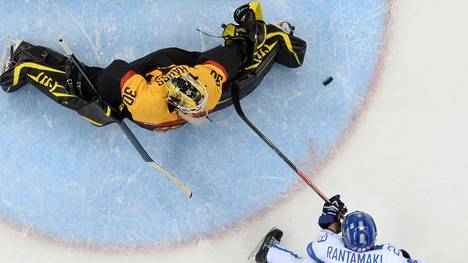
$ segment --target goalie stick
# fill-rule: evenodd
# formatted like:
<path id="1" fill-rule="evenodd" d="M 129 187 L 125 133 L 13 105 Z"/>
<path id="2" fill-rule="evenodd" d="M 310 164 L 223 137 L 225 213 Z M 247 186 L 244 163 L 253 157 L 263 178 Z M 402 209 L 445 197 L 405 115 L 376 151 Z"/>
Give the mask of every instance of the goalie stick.
<path id="1" fill-rule="evenodd" d="M 130 129 L 125 123 L 124 120 L 120 120 L 118 123 L 121 129 L 145 162 L 151 167 L 156 170 L 167 178 L 171 181 L 183 192 L 190 198 L 192 197 L 192 190 L 182 181 L 178 177 L 155 162 L 153 160 L 149 155 Z M 97 95 L 99 100 L 101 100 L 100 96 L 91 80 L 89 78 L 76 57 L 73 53 L 68 45 L 62 37 L 58 41 L 60 46 L 64 49 L 65 52 L 70 58 L 90 86 Z"/>
<path id="2" fill-rule="evenodd" d="M 248 126 L 266 143 L 301 177 L 307 184 L 310 187 L 326 202 L 329 202 L 329 200 L 324 193 L 320 191 L 320 190 L 310 179 L 307 175 L 303 172 L 282 153 L 263 133 L 248 119 L 242 109 L 240 102 L 239 92 L 240 86 L 237 80 L 232 87 L 232 101 L 234 106 L 237 113 Z"/>

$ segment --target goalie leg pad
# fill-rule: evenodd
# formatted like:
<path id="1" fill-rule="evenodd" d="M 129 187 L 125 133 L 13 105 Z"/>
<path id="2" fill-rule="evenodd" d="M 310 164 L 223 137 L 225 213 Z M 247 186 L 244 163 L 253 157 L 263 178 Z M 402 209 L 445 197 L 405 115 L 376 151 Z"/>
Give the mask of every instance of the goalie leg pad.
<path id="1" fill-rule="evenodd" d="M 294 28 L 289 23 L 285 22 L 281 22 L 275 25 L 272 24 L 268 25 L 268 30 L 267 39 L 273 38 L 277 38 L 281 44 L 276 58 L 276 62 L 287 67 L 292 68 L 300 67 L 303 63 L 307 47 L 306 42 L 298 37 L 294 36 Z"/>
<path id="2" fill-rule="evenodd" d="M 119 121 L 113 115 L 118 113 L 105 103 L 98 100 L 96 94 L 89 88 L 87 83 L 82 83 L 83 77 L 71 60 L 59 53 L 46 47 L 36 46 L 23 41 L 19 45 L 14 51 L 10 59 L 10 66 L 0 77 L 0 84 L 5 92 L 14 92 L 26 84 L 30 83 L 50 98 L 61 105 L 76 111 L 89 122 L 97 126 L 102 126 Z M 93 78 L 95 72 L 101 72 L 100 68 L 89 68 L 83 65 L 90 73 Z"/>
<path id="3" fill-rule="evenodd" d="M 10 66 L 0 77 L 0 83 L 5 92 L 14 92 L 26 84 L 31 83 L 47 95 L 60 103 L 60 98 L 75 95 L 69 89 L 69 80 L 73 71 L 73 66 L 67 58 L 61 54 L 48 48 L 39 46 L 35 46 L 23 41 L 19 45 L 14 51 L 8 63 Z"/>

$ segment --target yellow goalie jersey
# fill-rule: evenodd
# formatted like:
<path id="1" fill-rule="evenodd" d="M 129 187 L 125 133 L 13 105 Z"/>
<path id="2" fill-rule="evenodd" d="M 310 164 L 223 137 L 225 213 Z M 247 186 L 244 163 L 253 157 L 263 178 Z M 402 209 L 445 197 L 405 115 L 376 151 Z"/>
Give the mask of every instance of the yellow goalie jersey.
<path id="1" fill-rule="evenodd" d="M 215 108 L 221 96 L 222 91 L 222 87 L 228 78 L 227 73 L 223 66 L 214 61 L 210 60 L 203 64 L 192 67 L 185 65 L 172 65 L 168 67 L 159 68 L 142 76 L 131 70 L 123 76 L 120 83 L 122 100 L 130 113 L 133 121 L 146 128 L 152 129 L 156 131 L 163 131 L 179 127 L 186 122 L 177 113 L 166 101 L 166 95 L 167 91 L 166 83 L 173 78 L 186 73 L 189 73 L 198 78 L 198 80 L 206 86 L 208 98 L 205 111 L 209 112 Z M 201 117 L 192 115 L 191 117 Z"/>

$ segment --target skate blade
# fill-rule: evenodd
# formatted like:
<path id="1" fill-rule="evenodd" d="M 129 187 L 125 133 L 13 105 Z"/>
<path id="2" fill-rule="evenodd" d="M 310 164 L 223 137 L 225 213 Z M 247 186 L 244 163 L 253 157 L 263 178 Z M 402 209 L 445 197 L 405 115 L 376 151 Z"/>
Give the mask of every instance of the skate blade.
<path id="1" fill-rule="evenodd" d="M 250 260 L 254 260 L 255 262 L 255 257 L 259 250 L 260 250 L 265 239 L 268 234 L 275 229 L 277 229 L 277 227 L 274 227 L 268 231 L 266 235 L 262 238 L 255 248 L 251 253 L 248 258 L 249 262 Z"/>
<path id="2" fill-rule="evenodd" d="M 11 63 L 12 58 L 13 54 L 16 49 L 20 44 L 22 40 L 13 39 L 11 38 L 7 38 L 4 44 L 2 55 L 0 62 L 0 74 L 2 74 L 8 70 L 12 65 L 14 63 Z"/>
<path id="3" fill-rule="evenodd" d="M 281 20 L 274 23 L 273 24 L 273 25 L 284 32 L 289 35 L 290 34 L 293 32 L 294 32 L 294 28 L 289 22 L 282 20 Z"/>

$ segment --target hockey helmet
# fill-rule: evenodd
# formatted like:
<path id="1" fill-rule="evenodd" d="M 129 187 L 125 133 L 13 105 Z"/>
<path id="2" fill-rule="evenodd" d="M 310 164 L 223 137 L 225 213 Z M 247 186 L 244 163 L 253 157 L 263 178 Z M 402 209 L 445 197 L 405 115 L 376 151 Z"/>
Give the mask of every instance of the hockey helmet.
<path id="1" fill-rule="evenodd" d="M 206 86 L 198 80 L 198 78 L 189 73 L 187 73 L 182 75 L 174 77 L 167 82 L 167 102 L 173 106 L 181 112 L 185 114 L 196 114 L 201 112 L 205 109 L 208 99 L 208 95 Z"/>
<path id="2" fill-rule="evenodd" d="M 370 250 L 374 245 L 377 235 L 377 231 L 375 223 L 371 216 L 364 212 L 359 211 L 355 211 L 347 215 L 344 219 L 342 226 L 342 234 L 344 243 L 347 248 L 354 251 L 359 252 L 364 252 Z"/>

